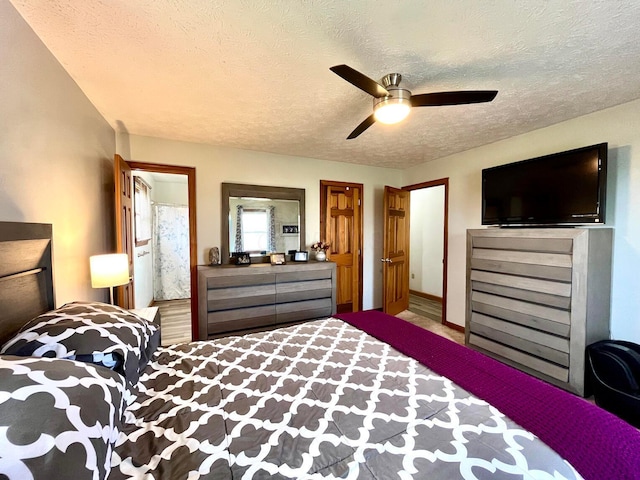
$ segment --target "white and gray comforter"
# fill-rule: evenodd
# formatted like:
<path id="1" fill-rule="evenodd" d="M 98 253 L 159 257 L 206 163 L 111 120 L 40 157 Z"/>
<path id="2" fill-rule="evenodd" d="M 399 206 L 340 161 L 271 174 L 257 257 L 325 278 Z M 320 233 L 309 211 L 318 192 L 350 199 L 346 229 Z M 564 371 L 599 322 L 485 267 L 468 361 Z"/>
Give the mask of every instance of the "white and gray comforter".
<path id="1" fill-rule="evenodd" d="M 327 319 L 269 332 L 160 348 L 140 378 L 138 398 L 126 411 L 124 427 L 112 458 L 112 470 L 109 478 L 172 479 L 345 478 L 356 479 L 581 479 L 575 469 L 531 433 L 522 429 L 493 407 L 415 361 L 341 320 Z"/>

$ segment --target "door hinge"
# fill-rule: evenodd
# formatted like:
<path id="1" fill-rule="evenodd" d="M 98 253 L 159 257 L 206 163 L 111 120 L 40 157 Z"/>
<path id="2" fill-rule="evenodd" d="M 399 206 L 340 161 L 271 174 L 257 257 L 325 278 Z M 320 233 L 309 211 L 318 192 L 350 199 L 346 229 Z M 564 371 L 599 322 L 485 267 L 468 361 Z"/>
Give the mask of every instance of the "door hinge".
<path id="1" fill-rule="evenodd" d="M 361 201 L 362 200 L 358 199 L 358 206 L 361 206 Z"/>

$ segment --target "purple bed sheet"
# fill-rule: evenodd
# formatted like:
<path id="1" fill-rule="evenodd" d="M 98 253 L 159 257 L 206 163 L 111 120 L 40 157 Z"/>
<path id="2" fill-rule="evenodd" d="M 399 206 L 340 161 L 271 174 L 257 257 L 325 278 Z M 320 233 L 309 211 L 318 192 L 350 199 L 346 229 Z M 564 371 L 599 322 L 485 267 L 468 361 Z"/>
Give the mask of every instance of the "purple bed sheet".
<path id="1" fill-rule="evenodd" d="M 490 403 L 518 424 L 533 433 L 567 460 L 587 480 L 622 479 L 640 479 L 640 432 L 622 420 L 585 400 L 499 362 L 487 356 L 432 333 L 403 320 L 377 311 L 370 311 L 340 314 L 334 316 L 387 343 L 406 355 L 410 356 L 439 374 L 447 377 L 463 388 Z"/>

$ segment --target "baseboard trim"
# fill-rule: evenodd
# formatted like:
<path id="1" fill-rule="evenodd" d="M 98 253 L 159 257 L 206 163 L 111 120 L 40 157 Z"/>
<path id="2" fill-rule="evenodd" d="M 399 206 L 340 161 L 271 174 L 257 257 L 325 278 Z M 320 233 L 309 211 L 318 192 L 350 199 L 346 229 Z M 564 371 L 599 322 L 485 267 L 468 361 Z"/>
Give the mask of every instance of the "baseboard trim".
<path id="1" fill-rule="evenodd" d="M 409 293 L 423 298 L 424 298 L 441 303 L 442 303 L 442 297 L 422 292 L 409 289 Z"/>
<path id="2" fill-rule="evenodd" d="M 465 333 L 465 328 L 462 326 L 446 321 L 444 321 L 443 324 L 448 327 L 452 329 L 460 332 Z"/>

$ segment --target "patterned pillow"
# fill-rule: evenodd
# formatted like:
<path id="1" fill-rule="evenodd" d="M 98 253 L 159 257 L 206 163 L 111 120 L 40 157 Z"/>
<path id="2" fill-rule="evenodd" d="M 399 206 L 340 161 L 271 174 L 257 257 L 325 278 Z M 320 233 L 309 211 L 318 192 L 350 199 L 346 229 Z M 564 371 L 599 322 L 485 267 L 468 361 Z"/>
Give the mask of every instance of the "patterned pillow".
<path id="1" fill-rule="evenodd" d="M 129 386 L 136 385 L 140 373 L 145 367 L 159 344 L 159 330 L 157 326 L 131 312 L 116 306 L 95 302 L 73 302 L 41 315 L 27 323 L 11 340 L 4 345 L 0 353 L 9 355 L 60 358 L 84 361 L 108 366 L 125 377 Z"/>
<path id="2" fill-rule="evenodd" d="M 68 360 L 28 357 L 0 356 L 0 478 L 18 479 L 39 478 L 45 479 L 64 478 L 97 480 L 106 478 L 110 470 L 112 449 L 119 435 L 121 420 L 125 406 L 125 383 L 122 376 L 103 367 Z"/>

